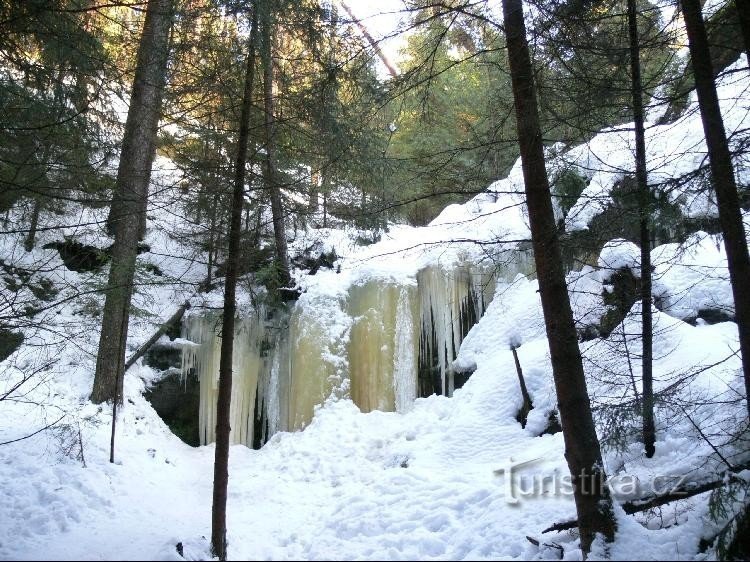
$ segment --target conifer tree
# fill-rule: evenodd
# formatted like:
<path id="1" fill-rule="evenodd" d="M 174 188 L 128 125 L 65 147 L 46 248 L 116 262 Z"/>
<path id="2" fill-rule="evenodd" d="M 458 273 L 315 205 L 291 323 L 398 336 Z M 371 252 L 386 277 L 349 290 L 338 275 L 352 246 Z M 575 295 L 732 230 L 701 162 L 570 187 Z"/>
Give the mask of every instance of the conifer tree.
<path id="1" fill-rule="evenodd" d="M 274 62 L 273 58 L 274 26 L 273 19 L 274 15 L 273 0 L 262 0 L 261 37 L 261 55 L 263 64 L 264 104 L 265 111 L 264 140 L 265 155 L 264 174 L 265 183 L 271 205 L 276 254 L 279 287 L 288 288 L 291 283 L 291 278 L 286 236 L 285 215 L 278 176 L 276 157 L 277 128 L 276 124 L 274 90 Z"/>
<path id="2" fill-rule="evenodd" d="M 111 399 L 116 402 L 121 400 L 127 336 L 138 243 L 145 230 L 145 210 L 152 164 L 156 148 L 156 138 L 169 54 L 169 40 L 173 17 L 173 0 L 149 0 L 138 52 L 138 57 L 120 158 L 116 187 L 109 222 L 114 231 L 114 241 L 103 316 L 94 383 L 91 398 L 96 404 Z"/>
<path id="3" fill-rule="evenodd" d="M 516 113 L 516 121 L 532 240 L 540 293 L 565 444 L 565 454 L 573 482 L 581 547 L 585 555 L 590 551 L 591 545 L 597 534 L 602 534 L 606 541 L 612 542 L 617 528 L 593 419 L 563 267 L 546 168 L 534 81 L 521 0 L 503 0 L 503 11 L 506 31 L 508 54 Z"/>
<path id="4" fill-rule="evenodd" d="M 640 58 L 640 45 L 638 33 L 636 0 L 628 0 L 628 28 L 629 32 L 632 104 L 635 134 L 635 161 L 636 179 L 639 203 L 640 243 L 640 255 L 642 343 L 642 374 L 643 396 L 642 412 L 643 422 L 643 439 L 647 457 L 653 457 L 655 450 L 655 431 L 653 393 L 653 348 L 651 260 L 650 210 L 651 196 L 648 181 L 645 138 L 644 115 Z"/>
<path id="5" fill-rule="evenodd" d="M 249 45 L 247 55 L 246 69 L 235 164 L 235 172 L 225 276 L 224 303 L 222 314 L 222 333 L 219 370 L 219 391 L 217 399 L 217 418 L 212 517 L 212 551 L 222 561 L 227 559 L 226 524 L 226 509 L 228 482 L 228 469 L 232 380 L 233 347 L 236 306 L 236 290 L 240 258 L 240 241 L 242 230 L 242 214 L 245 190 L 246 169 L 255 66 L 255 46 L 258 15 L 257 4 L 253 11 Z"/>
<path id="6" fill-rule="evenodd" d="M 735 316 L 739 331 L 740 350 L 744 375 L 748 412 L 750 416 L 750 291 L 746 290 L 750 275 L 750 261 L 731 156 L 719 104 L 705 26 L 699 0 L 681 0 L 699 104 L 711 171 L 711 181 L 716 197 L 735 306 Z"/>

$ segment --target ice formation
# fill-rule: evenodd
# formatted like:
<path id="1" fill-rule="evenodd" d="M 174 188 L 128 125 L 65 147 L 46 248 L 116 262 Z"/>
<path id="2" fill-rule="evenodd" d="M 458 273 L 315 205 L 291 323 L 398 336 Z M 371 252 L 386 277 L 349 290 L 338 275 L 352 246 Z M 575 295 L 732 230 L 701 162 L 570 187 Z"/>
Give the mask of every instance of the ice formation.
<path id="1" fill-rule="evenodd" d="M 233 363 L 234 370 L 231 417 L 232 442 L 258 447 L 276 432 L 302 429 L 310 422 L 316 407 L 332 396 L 351 398 L 361 411 L 408 411 L 416 397 L 437 394 L 451 396 L 456 385 L 450 367 L 464 338 L 484 313 L 494 294 L 496 278 L 509 279 L 527 266 L 522 253 L 510 252 L 508 262 L 501 265 L 457 265 L 449 269 L 438 266 L 423 267 L 415 276 L 398 283 L 390 279 L 373 279 L 351 285 L 344 298 L 328 297 L 325 305 L 310 306 L 304 299 L 285 312 L 275 311 L 260 305 L 237 322 Z M 183 346 L 183 376 L 197 376 L 200 381 L 200 440 L 203 445 L 214 441 L 220 343 L 220 319 L 216 313 L 192 315 L 184 322 L 183 337 L 198 345 Z M 338 330 L 330 330 L 320 309 L 343 319 Z"/>

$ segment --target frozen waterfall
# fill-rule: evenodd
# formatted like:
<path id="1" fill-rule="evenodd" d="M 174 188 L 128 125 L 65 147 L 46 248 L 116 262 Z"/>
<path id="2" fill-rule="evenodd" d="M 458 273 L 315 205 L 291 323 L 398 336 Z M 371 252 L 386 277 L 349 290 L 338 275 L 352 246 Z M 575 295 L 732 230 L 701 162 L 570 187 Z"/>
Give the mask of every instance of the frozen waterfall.
<path id="1" fill-rule="evenodd" d="M 447 271 L 437 266 L 423 268 L 410 283 L 398 284 L 390 280 L 371 280 L 350 287 L 346 298 L 336 298 L 325 304 L 330 314 L 321 314 L 320 308 L 303 306 L 298 303 L 281 310 L 258 305 L 250 315 L 239 319 L 236 326 L 233 365 L 234 371 L 231 407 L 231 442 L 259 447 L 276 432 L 302 429 L 312 420 L 315 408 L 330 397 L 351 398 L 362 411 L 408 411 L 416 397 L 439 393 L 449 397 L 457 386 L 449 369 L 466 334 L 484 313 L 494 294 L 498 270 L 503 279 L 512 279 L 518 272 L 527 269 L 520 253 L 513 263 L 501 267 L 459 265 Z M 214 441 L 220 346 L 220 313 L 191 315 L 183 322 L 183 337 L 197 344 L 183 347 L 182 376 L 197 376 L 200 381 L 199 441 L 204 444 Z M 330 315 L 340 316 L 337 330 L 331 330 L 327 322 Z"/>

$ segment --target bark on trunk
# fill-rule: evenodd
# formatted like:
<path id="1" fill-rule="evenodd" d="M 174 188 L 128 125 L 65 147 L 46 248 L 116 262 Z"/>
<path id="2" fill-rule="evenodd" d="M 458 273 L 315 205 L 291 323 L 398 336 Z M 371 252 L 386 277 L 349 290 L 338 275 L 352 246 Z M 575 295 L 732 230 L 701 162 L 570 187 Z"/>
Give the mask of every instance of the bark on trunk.
<path id="1" fill-rule="evenodd" d="M 213 281 L 213 270 L 218 253 L 218 250 L 216 242 L 216 236 L 217 222 L 216 217 L 219 199 L 217 191 L 212 200 L 213 202 L 210 209 L 209 232 L 207 266 L 207 276 L 206 287 L 210 288 Z"/>
<path id="2" fill-rule="evenodd" d="M 262 53 L 264 73 L 265 143 L 265 164 L 264 169 L 265 181 L 271 203 L 272 217 L 279 274 L 280 287 L 290 287 L 291 279 L 286 236 L 283 205 L 275 167 L 275 123 L 273 89 L 273 74 L 272 45 L 274 36 L 271 14 L 271 0 L 263 0 L 262 39 Z"/>
<path id="3" fill-rule="evenodd" d="M 588 552 L 597 533 L 601 533 L 608 542 L 614 539 L 616 525 L 591 410 L 563 268 L 546 170 L 533 74 L 526 36 L 526 31 L 521 0 L 502 0 L 511 75 L 516 112 L 519 143 L 535 260 L 556 389 L 566 451 L 565 455 L 571 473 L 579 524 L 581 547 L 584 553 Z"/>
<path id="4" fill-rule="evenodd" d="M 171 328 L 176 324 L 180 322 L 186 311 L 190 306 L 190 298 L 184 302 L 170 318 L 160 326 L 150 338 L 143 344 L 136 351 L 126 362 L 123 370 L 126 371 L 140 358 Z"/>
<path id="5" fill-rule="evenodd" d="M 631 66 L 631 92 L 635 131 L 635 148 L 636 180 L 639 200 L 641 263 L 642 377 L 643 392 L 642 413 L 642 435 L 647 458 L 651 458 L 655 452 L 655 428 L 653 408 L 653 383 L 652 366 L 653 348 L 652 305 L 650 218 L 651 213 L 650 208 L 651 197 L 648 182 L 645 141 L 644 112 L 642 94 L 642 83 L 640 61 L 640 43 L 638 34 L 636 0 L 628 0 L 628 19 Z"/>
<path id="6" fill-rule="evenodd" d="M 225 287 L 219 372 L 219 385 L 217 403 L 217 417 L 212 514 L 212 551 L 222 561 L 227 560 L 226 523 L 226 511 L 228 480 L 228 462 L 230 438 L 230 406 L 231 402 L 233 341 L 236 306 L 236 289 L 239 265 L 239 252 L 242 227 L 242 221 L 250 114 L 252 103 L 257 22 L 257 9 L 253 11 L 250 40 L 248 51 L 237 151 L 228 245 L 226 264 Z"/>
<path id="7" fill-rule="evenodd" d="M 712 183 L 715 192 L 726 253 L 735 306 L 735 315 L 739 330 L 739 340 L 746 391 L 747 410 L 750 416 L 750 293 L 747 289 L 747 283 L 750 278 L 750 262 L 731 157 L 718 101 L 706 33 L 699 0 L 680 0 L 687 31 L 703 128 L 707 144 Z"/>
<path id="8" fill-rule="evenodd" d="M 527 422 L 528 413 L 533 409 L 533 404 L 525 382 L 525 380 L 517 352 L 517 347 L 512 345 L 511 350 L 514 360 L 523 401 L 522 407 L 517 417 L 524 429 Z"/>
<path id="9" fill-rule="evenodd" d="M 327 228 L 328 224 L 327 223 L 328 216 L 327 209 L 328 194 L 330 189 L 330 176 L 328 170 L 322 170 L 322 177 L 321 190 L 323 213 L 323 228 Z"/>
<path id="10" fill-rule="evenodd" d="M 735 3 L 739 18 L 741 30 L 743 37 L 747 62 L 750 67 L 750 0 L 735 0 Z"/>
<path id="11" fill-rule="evenodd" d="M 26 252 L 31 252 L 34 248 L 38 225 L 38 220 L 40 215 L 42 203 L 40 198 L 38 197 L 34 200 L 28 233 L 24 241 L 24 248 Z"/>
<path id="12" fill-rule="evenodd" d="M 311 217 L 311 222 L 313 222 L 319 207 L 319 188 L 320 170 L 314 170 L 311 174 L 311 181 L 310 186 L 308 207 Z"/>
<path id="13" fill-rule="evenodd" d="M 170 34 L 173 16 L 174 0 L 149 0 L 139 47 L 136 70 L 125 128 L 116 185 L 106 224 L 108 233 L 116 236 L 123 222 L 134 226 L 140 241 L 145 235 L 146 221 L 145 217 L 149 184 L 156 144 L 156 137 L 161 109 L 162 95 L 166 79 L 166 68 L 169 51 Z"/>
<path id="14" fill-rule="evenodd" d="M 122 147 L 114 198 L 108 220 L 115 236 L 105 302 L 94 383 L 91 398 L 96 403 L 122 396 L 121 390 L 125 359 L 125 350 L 139 234 L 142 230 L 141 219 L 143 204 L 146 198 L 155 148 L 155 139 L 161 108 L 169 50 L 169 39 L 173 16 L 173 0 L 149 0 L 138 53 L 138 58 Z"/>
<path id="15" fill-rule="evenodd" d="M 398 75 L 398 72 L 395 67 L 381 49 L 379 44 L 372 36 L 365 25 L 356 17 L 351 9 L 346 2 L 341 1 L 341 5 L 350 17 L 352 21 L 358 28 L 367 41 L 373 49 L 376 54 L 380 59 L 392 77 L 397 79 Z"/>

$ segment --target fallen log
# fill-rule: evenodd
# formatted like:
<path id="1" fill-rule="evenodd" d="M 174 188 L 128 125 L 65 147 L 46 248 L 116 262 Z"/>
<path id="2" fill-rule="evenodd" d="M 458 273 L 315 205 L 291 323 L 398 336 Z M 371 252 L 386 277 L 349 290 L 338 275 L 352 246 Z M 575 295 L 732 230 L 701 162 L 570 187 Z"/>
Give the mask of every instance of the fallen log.
<path id="1" fill-rule="evenodd" d="M 190 298 L 184 302 L 170 318 L 158 328 L 156 332 L 143 344 L 135 352 L 126 362 L 123 370 L 126 371 L 139 359 L 147 352 L 149 348 L 155 344 L 171 327 L 181 320 L 185 313 L 190 307 Z"/>

